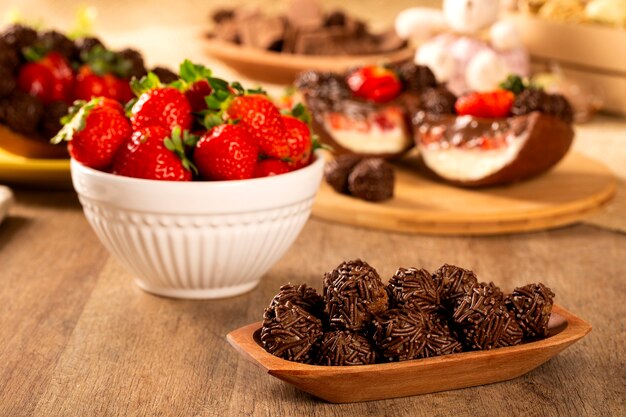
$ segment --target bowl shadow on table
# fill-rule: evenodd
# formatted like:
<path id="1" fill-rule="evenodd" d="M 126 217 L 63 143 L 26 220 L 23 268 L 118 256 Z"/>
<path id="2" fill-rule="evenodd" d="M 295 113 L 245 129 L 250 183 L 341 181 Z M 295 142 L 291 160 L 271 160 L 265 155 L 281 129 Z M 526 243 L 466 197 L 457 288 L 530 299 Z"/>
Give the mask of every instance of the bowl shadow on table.
<path id="1" fill-rule="evenodd" d="M 0 252 L 7 245 L 9 245 L 11 241 L 17 234 L 31 223 L 33 220 L 27 217 L 10 215 L 10 213 L 0 224 Z"/>
<path id="2" fill-rule="evenodd" d="M 16 203 L 21 205 L 62 210 L 73 210 L 82 211 L 77 195 L 74 191 L 60 190 L 52 190 L 46 189 L 45 191 L 27 188 L 13 188 Z"/>

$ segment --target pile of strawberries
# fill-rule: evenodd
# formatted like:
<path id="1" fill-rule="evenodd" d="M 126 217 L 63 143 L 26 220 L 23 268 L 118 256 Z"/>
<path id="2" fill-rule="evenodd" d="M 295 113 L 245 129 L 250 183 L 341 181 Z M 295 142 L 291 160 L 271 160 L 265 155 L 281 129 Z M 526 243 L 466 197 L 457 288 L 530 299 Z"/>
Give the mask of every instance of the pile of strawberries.
<path id="1" fill-rule="evenodd" d="M 282 174 L 304 167 L 310 163 L 314 144 L 308 122 L 308 114 L 300 104 L 284 115 L 262 90 L 246 90 L 237 82 L 229 83 L 212 75 L 210 70 L 187 60 L 180 65 L 179 79 L 169 84 L 163 84 L 153 72 L 130 83 L 137 98 L 127 103 L 126 110 L 116 101 L 101 97 L 77 104 L 66 118 L 64 127 L 52 142 L 69 141 L 68 148 L 71 157 L 87 166 L 120 175 L 138 178 L 173 181 L 208 180 L 236 180 Z"/>

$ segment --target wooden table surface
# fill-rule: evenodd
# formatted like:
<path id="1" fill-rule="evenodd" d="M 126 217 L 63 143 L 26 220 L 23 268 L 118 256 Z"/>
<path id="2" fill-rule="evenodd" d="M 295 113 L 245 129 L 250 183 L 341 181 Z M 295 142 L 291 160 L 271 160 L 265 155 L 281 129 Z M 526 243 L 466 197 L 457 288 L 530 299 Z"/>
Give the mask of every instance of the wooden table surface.
<path id="1" fill-rule="evenodd" d="M 377 232 L 310 220 L 290 251 L 273 267 L 256 290 L 239 297 L 217 301 L 181 301 L 151 296 L 138 289 L 122 266 L 108 256 L 85 220 L 74 193 L 18 191 L 16 206 L 0 228 L 0 416 L 301 416 L 500 416 L 504 415 L 591 416 L 626 416 L 626 236 L 583 225 L 553 231 L 511 236 L 471 238 L 455 237 L 425 237 Z M 327 404 L 263 373 L 242 359 L 227 343 L 224 336 L 231 330 L 261 318 L 262 310 L 283 282 L 305 282 L 320 289 L 322 274 L 345 259 L 360 257 L 368 261 L 386 278 L 399 266 L 421 266 L 434 269 L 445 261 L 474 269 L 483 280 L 492 280 L 506 289 L 540 279 L 556 291 L 557 302 L 595 326 L 591 334 L 541 367 L 518 379 L 493 385 L 385 401 L 338 405 Z"/>

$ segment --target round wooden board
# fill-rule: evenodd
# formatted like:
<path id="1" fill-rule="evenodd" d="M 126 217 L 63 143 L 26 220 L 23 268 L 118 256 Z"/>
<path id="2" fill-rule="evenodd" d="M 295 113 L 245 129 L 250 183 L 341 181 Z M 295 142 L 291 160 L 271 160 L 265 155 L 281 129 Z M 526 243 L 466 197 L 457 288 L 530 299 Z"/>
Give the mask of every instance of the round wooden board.
<path id="1" fill-rule="evenodd" d="M 507 186 L 479 189 L 468 189 L 453 187 L 421 176 L 416 158 L 408 158 L 396 164 L 396 185 L 394 199 L 380 203 L 371 203 L 337 193 L 327 184 L 323 182 L 313 208 L 313 215 L 319 218 L 355 226 L 409 233 L 441 235 L 481 235 L 526 232 L 553 228 L 575 223 L 599 208 L 614 196 L 616 189 L 616 181 L 610 171 L 601 163 L 576 153 L 571 153 L 550 172 L 535 179 Z"/>

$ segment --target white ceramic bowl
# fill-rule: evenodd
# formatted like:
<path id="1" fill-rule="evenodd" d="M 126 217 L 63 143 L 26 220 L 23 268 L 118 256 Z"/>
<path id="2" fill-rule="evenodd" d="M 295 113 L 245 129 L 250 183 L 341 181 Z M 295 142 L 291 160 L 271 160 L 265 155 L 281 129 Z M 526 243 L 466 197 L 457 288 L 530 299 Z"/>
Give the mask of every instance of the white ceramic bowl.
<path id="1" fill-rule="evenodd" d="M 315 161 L 309 166 L 293 172 L 276 176 L 251 180 L 183 183 L 137 179 L 109 174 L 86 167 L 74 160 L 71 161 L 72 181 L 89 222 L 101 241 L 113 256 L 130 270 L 141 288 L 152 293 L 169 297 L 201 299 L 228 297 L 244 293 L 254 288 L 266 272 L 287 250 L 300 232 L 308 217 L 323 174 L 324 158 L 318 154 Z"/>

